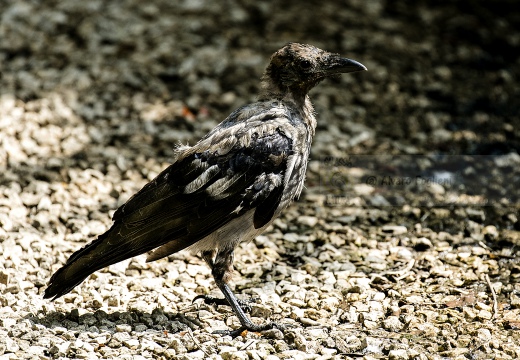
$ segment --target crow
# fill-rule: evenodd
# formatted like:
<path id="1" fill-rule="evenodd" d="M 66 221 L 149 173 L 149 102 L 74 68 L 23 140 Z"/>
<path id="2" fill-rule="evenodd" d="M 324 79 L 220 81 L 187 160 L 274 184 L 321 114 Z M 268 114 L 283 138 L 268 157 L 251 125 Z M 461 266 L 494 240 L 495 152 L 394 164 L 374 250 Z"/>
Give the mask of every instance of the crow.
<path id="1" fill-rule="evenodd" d="M 151 251 L 146 261 L 157 260 L 186 248 L 200 255 L 210 267 L 216 284 L 240 321 L 241 327 L 235 330 L 223 330 L 218 333 L 236 336 L 246 330 L 259 332 L 284 326 L 271 322 L 259 325 L 252 323 L 246 314 L 247 303 L 237 299 L 228 285 L 233 271 L 234 250 L 239 243 L 251 240 L 263 232 L 284 209 L 302 193 L 310 150 L 316 127 L 315 113 L 308 95 L 309 91 L 322 80 L 339 74 L 366 70 L 365 66 L 356 61 L 305 44 L 289 43 L 274 53 L 261 79 L 261 87 L 257 102 L 240 107 L 193 146 L 177 145 L 172 164 L 134 195 L 114 213 L 112 227 L 93 241 L 71 255 L 66 264 L 52 275 L 43 297 L 55 299 L 69 292 L 94 272 L 115 263 Z"/>

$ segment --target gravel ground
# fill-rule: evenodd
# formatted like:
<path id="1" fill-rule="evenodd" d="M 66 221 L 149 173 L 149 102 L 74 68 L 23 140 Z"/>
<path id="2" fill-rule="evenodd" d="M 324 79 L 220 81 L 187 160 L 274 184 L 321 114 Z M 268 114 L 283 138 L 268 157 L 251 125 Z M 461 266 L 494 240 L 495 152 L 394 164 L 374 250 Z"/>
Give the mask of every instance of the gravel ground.
<path id="1" fill-rule="evenodd" d="M 70 358 L 87 359 L 346 359 L 520 359 L 520 85 L 520 32 L 516 1 L 420 1 L 415 3 L 355 0 L 345 5 L 319 2 L 229 0 L 221 3 L 198 0 L 137 2 L 3 0 L 0 9 L 0 359 Z M 271 53 L 288 41 L 306 42 L 361 61 L 370 71 L 324 82 L 311 93 L 320 120 L 304 194 L 265 234 L 237 249 L 235 287 L 241 298 L 256 298 L 251 315 L 254 321 L 269 319 L 293 326 L 287 332 L 249 333 L 234 339 L 213 335 L 211 331 L 239 325 L 228 307 L 215 307 L 191 301 L 198 294 L 218 295 L 208 268 L 200 259 L 184 252 L 147 265 L 143 256 L 100 270 L 62 299 L 52 302 L 41 299 L 48 278 L 74 251 L 109 227 L 114 210 L 168 165 L 174 143 L 196 141 L 235 108 L 255 99 L 259 77 Z"/>

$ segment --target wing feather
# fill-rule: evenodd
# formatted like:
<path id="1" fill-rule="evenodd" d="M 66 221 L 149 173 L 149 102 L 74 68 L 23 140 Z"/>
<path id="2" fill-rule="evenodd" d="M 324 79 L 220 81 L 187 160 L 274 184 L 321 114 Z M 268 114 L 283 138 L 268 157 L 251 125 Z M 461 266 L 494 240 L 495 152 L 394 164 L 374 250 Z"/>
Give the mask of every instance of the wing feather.
<path id="1" fill-rule="evenodd" d="M 223 123 L 221 131 L 236 138 L 226 143 L 234 145 L 223 152 L 215 150 L 215 142 L 213 138 L 204 139 L 192 148 L 185 148 L 178 154 L 176 162 L 166 169 L 119 208 L 114 215 L 114 225 L 104 234 L 72 255 L 64 266 L 53 275 L 44 297 L 58 297 L 68 292 L 94 271 L 123 260 L 162 246 L 172 252 L 160 252 L 161 256 L 181 250 L 206 237 L 247 211 L 254 209 L 254 226 L 259 229 L 271 221 L 283 193 L 288 158 L 292 153 L 292 138 L 272 125 L 262 124 L 259 117 L 259 123 L 248 127 L 242 123 L 234 124 Z M 214 133 L 215 137 L 225 135 Z"/>

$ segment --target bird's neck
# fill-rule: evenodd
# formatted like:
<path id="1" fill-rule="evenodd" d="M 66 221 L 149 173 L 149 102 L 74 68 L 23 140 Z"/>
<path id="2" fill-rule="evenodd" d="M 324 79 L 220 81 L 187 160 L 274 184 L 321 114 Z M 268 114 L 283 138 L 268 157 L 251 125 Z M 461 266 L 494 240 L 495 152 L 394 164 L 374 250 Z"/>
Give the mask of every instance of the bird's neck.
<path id="1" fill-rule="evenodd" d="M 298 108 L 303 109 L 306 104 L 310 102 L 306 89 L 304 90 L 298 88 L 294 88 L 284 87 L 279 85 L 268 76 L 264 76 L 264 78 L 262 78 L 261 87 L 259 95 L 259 100 L 262 101 L 271 100 L 275 99 L 284 101 L 289 101 L 295 104 Z"/>
<path id="2" fill-rule="evenodd" d="M 312 104 L 308 95 L 306 95 L 305 98 L 303 108 L 302 110 L 304 115 L 305 121 L 308 127 L 310 133 L 311 139 L 310 141 L 312 141 L 312 137 L 314 137 L 315 131 L 317 125 L 317 121 L 316 121 L 314 108 Z"/>
<path id="3" fill-rule="evenodd" d="M 310 136 L 313 137 L 317 123 L 316 121 L 314 108 L 306 91 L 300 91 L 288 88 L 283 89 L 275 84 L 274 82 L 264 78 L 262 82 L 261 90 L 259 96 L 259 101 L 279 100 L 290 104 L 300 112 L 301 116 L 309 131 Z"/>

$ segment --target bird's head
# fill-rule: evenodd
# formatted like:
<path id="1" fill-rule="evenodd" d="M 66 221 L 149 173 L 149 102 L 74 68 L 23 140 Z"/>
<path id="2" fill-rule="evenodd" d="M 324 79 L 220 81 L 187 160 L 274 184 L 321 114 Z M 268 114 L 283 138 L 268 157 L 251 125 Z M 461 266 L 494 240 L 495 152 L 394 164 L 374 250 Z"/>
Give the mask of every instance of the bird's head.
<path id="1" fill-rule="evenodd" d="M 274 53 L 271 58 L 268 66 L 263 76 L 264 90 L 274 92 L 275 89 L 283 93 L 290 92 L 304 95 L 318 83 L 325 78 L 334 76 L 339 74 L 367 70 L 365 66 L 358 62 L 350 59 L 341 57 L 340 55 L 328 52 L 307 44 L 289 43 Z"/>

